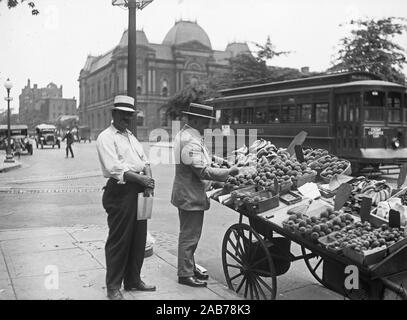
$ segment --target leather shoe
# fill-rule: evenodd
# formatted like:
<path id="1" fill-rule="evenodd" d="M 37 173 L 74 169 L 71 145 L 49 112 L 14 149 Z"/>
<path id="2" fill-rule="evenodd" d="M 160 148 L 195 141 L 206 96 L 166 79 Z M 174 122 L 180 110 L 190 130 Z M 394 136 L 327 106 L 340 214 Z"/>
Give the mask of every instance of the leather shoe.
<path id="1" fill-rule="evenodd" d="M 124 300 L 124 298 L 121 293 L 119 289 L 107 289 L 107 297 L 111 300 Z"/>
<path id="2" fill-rule="evenodd" d="M 180 277 L 178 278 L 178 282 L 181 284 L 187 285 L 193 287 L 206 287 L 207 285 L 207 283 L 198 279 L 194 276 L 190 276 L 192 277 Z"/>
<path id="3" fill-rule="evenodd" d="M 194 272 L 195 277 L 199 280 L 206 280 L 210 277 L 209 276 L 207 273 L 203 273 L 197 269 L 195 269 Z"/>
<path id="4" fill-rule="evenodd" d="M 132 286 L 124 286 L 124 289 L 127 291 L 156 291 L 156 286 L 150 285 L 148 285 L 142 281 L 140 281 L 140 282 Z"/>

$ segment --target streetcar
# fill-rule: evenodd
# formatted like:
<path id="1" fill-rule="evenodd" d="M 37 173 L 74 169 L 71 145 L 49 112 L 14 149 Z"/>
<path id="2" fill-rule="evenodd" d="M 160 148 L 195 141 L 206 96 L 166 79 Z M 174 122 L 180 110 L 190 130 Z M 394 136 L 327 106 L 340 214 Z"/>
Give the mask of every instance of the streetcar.
<path id="1" fill-rule="evenodd" d="M 247 137 L 249 129 L 257 129 L 257 138 L 265 138 L 280 147 L 287 147 L 295 135 L 304 130 L 308 134 L 303 147 L 322 148 L 335 155 L 351 160 L 353 172 L 359 172 L 362 168 L 369 166 L 378 169 L 380 165 L 399 165 L 407 161 L 407 90 L 406 86 L 381 80 L 377 75 L 366 72 L 343 72 L 345 73 L 327 74 L 306 78 L 219 90 L 220 97 L 207 99 L 205 103 L 214 107 L 216 119 L 211 127 L 222 130 L 224 136 L 231 132 L 236 133 L 237 147 L 246 141 L 238 138 L 238 128 Z"/>

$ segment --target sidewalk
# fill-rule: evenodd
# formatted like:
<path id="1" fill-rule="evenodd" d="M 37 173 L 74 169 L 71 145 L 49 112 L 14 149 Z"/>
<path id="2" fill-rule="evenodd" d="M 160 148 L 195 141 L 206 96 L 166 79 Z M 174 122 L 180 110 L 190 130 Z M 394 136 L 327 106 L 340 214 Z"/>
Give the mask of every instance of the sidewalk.
<path id="1" fill-rule="evenodd" d="M 12 163 L 5 163 L 4 161 L 5 157 L 5 153 L 1 152 L 0 153 L 0 173 L 3 172 L 4 172 L 21 167 L 22 163 L 16 160 Z"/>
<path id="2" fill-rule="evenodd" d="M 107 233 L 107 228 L 79 226 L 78 227 L 22 229 L 17 229 L 0 231 L 0 300 L 72 300 L 107 300 L 105 286 L 105 265 L 104 246 Z M 178 284 L 176 272 L 176 257 L 154 244 L 154 254 L 150 257 L 145 259 L 142 274 L 142 279 L 157 286 L 157 292 L 123 292 L 125 298 L 129 300 L 172 300 L 176 299 L 185 300 L 218 300 L 227 299 L 234 300 L 239 299 L 235 293 L 213 279 L 209 279 L 207 288 L 193 288 Z"/>

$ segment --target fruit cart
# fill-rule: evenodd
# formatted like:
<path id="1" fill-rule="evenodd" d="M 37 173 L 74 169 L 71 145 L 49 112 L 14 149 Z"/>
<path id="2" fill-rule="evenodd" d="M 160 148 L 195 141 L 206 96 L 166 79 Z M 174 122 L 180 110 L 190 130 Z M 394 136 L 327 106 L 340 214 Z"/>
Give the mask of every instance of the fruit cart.
<path id="1" fill-rule="evenodd" d="M 248 169 L 244 175 L 230 178 L 222 189 L 211 194 L 211 198 L 236 211 L 239 215 L 239 222 L 230 226 L 225 234 L 222 245 L 222 260 L 225 277 L 229 288 L 249 299 L 259 299 L 272 300 L 276 298 L 277 290 L 277 277 L 286 273 L 294 261 L 303 260 L 314 278 L 324 286 L 350 299 L 407 299 L 407 292 L 403 287 L 407 287 L 407 234 L 404 229 L 392 226 L 379 216 L 372 214 L 380 202 L 391 199 L 391 189 L 382 181 L 371 181 L 362 177 L 340 185 L 335 194 L 321 192 L 321 197 L 312 201 L 297 190 L 308 182 L 316 182 L 316 173 L 319 179 L 318 188 L 331 183 L 336 176 L 350 171 L 350 164 L 346 160 L 327 155 L 327 150 L 309 150 L 304 153 L 303 161 L 299 162 L 285 151 L 267 143 L 262 153 L 258 151 L 253 160 L 250 151 L 252 147 L 237 151 L 236 164 Z M 368 217 L 365 213 L 365 203 L 369 204 Z M 338 205 L 342 186 L 342 203 Z M 231 161 L 222 161 L 219 166 L 225 165 Z M 296 212 L 297 208 L 305 208 L 302 212 Z M 349 193 L 343 197 L 347 188 Z M 300 246 L 292 246 L 293 242 Z"/>
<path id="2" fill-rule="evenodd" d="M 270 210 L 258 215 L 254 214 L 248 214 L 246 210 L 239 210 L 239 222 L 231 226 L 225 233 L 222 248 L 222 260 L 225 277 L 229 288 L 241 294 L 250 299 L 275 299 L 277 291 L 277 277 L 287 272 L 292 262 L 299 260 L 303 260 L 314 278 L 324 286 L 351 299 L 378 299 L 393 298 L 407 299 L 407 293 L 402 284 L 407 282 L 407 244 L 402 245 L 377 263 L 368 266 L 328 250 L 320 245 L 286 229 L 280 223 L 285 216 L 289 206 L 278 210 Z M 357 266 L 359 284 L 358 288 L 346 288 L 347 266 Z M 297 243 L 302 250 L 298 255 L 291 252 L 291 242 Z M 248 219 L 249 223 L 243 223 L 244 216 Z"/>
<path id="3" fill-rule="evenodd" d="M 367 265 L 326 249 L 319 244 L 305 238 L 301 235 L 290 231 L 282 226 L 282 222 L 287 216 L 287 210 L 299 204 L 296 204 L 266 211 L 260 214 L 253 214 L 244 209 L 237 211 L 239 215 L 239 222 L 231 226 L 225 233 L 222 246 L 222 260 L 225 277 L 229 288 L 250 299 L 275 299 L 277 291 L 277 277 L 287 272 L 292 262 L 303 259 L 307 267 L 316 280 L 324 286 L 351 299 L 407 299 L 407 292 L 403 287 L 403 282 L 407 284 L 407 244 L 401 245 L 388 255 L 375 264 Z M 346 272 L 347 266 L 357 266 L 359 286 L 355 287 L 346 287 L 346 277 L 350 275 Z M 291 252 L 291 242 L 298 243 L 302 252 L 295 254 Z M 248 223 L 242 221 L 247 217 Z"/>

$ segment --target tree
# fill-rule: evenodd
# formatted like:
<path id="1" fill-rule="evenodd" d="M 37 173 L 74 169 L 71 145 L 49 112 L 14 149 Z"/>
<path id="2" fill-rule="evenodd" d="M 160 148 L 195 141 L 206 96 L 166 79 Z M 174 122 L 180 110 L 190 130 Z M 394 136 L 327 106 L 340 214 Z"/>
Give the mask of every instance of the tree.
<path id="1" fill-rule="evenodd" d="M 25 2 L 30 7 L 32 15 L 38 15 L 39 13 L 38 9 L 36 9 L 36 6 L 34 2 L 33 1 L 25 0 L 21 0 L 19 3 L 19 0 L 5 0 L 7 1 L 7 5 L 9 9 L 14 8 L 21 3 L 21 4 Z M 2 1 L 4 0 L 0 0 L 0 2 Z"/>
<path id="2" fill-rule="evenodd" d="M 273 58 L 290 54 L 292 51 L 277 51 L 271 40 L 269 35 L 264 45 L 263 44 L 253 43 L 258 50 L 254 52 L 254 56 L 252 53 L 242 53 L 229 59 L 231 71 L 224 76 L 219 82 L 220 87 L 234 87 L 238 86 L 256 84 L 274 81 L 280 81 L 304 77 L 304 75 L 299 70 L 291 68 L 283 68 L 275 66 L 268 66 L 267 63 L 271 61 Z"/>
<path id="3" fill-rule="evenodd" d="M 207 83 L 189 85 L 185 87 L 171 98 L 170 99 L 167 104 L 167 114 L 169 114 L 172 119 L 180 119 L 183 111 L 187 111 L 188 107 L 190 103 L 198 103 L 203 104 L 205 100 L 215 95 L 215 91 L 209 83 L 209 81 L 205 82 Z"/>
<path id="4" fill-rule="evenodd" d="M 347 23 L 355 27 L 351 32 L 351 35 L 340 40 L 340 47 L 336 58 L 333 62 L 333 67 L 328 70 L 333 71 L 342 70 L 353 71 L 365 71 L 374 73 L 380 76 L 385 80 L 404 84 L 406 80 L 402 70 L 406 62 L 405 49 L 395 42 L 394 38 L 403 34 L 407 31 L 407 27 L 404 23 L 407 19 L 394 17 L 389 17 L 376 20 L 374 19 L 361 19 Z"/>

